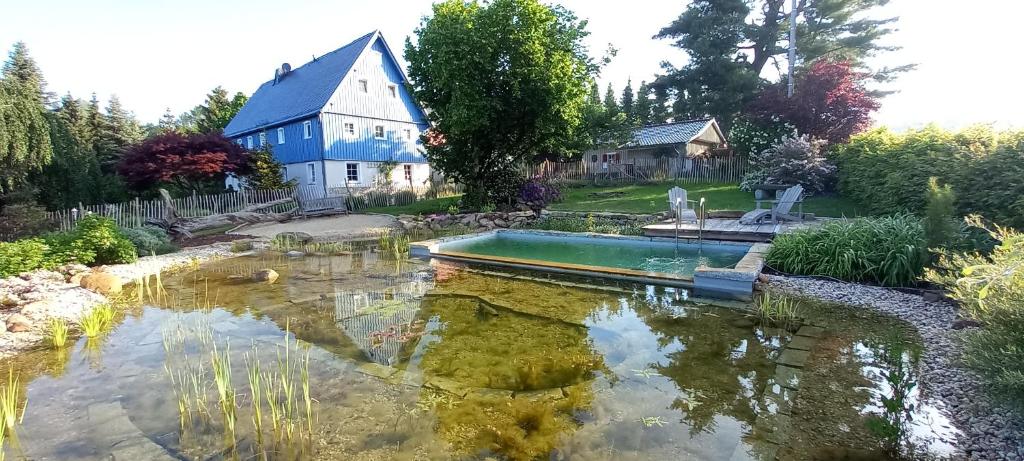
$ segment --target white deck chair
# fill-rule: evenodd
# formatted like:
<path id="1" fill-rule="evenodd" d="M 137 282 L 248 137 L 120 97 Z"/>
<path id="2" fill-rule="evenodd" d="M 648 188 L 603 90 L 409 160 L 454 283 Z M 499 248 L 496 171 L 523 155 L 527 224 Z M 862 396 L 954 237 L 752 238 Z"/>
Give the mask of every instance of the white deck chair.
<path id="1" fill-rule="evenodd" d="M 773 204 L 770 209 L 760 209 L 761 200 L 757 202 L 757 209 L 751 211 L 743 215 L 739 220 L 741 224 L 758 224 L 763 223 L 766 218 L 770 218 L 772 223 L 776 224 L 782 221 L 798 221 L 802 219 L 802 216 L 795 216 L 790 213 L 794 205 L 799 203 L 802 207 L 802 197 L 803 189 L 801 185 L 797 185 L 787 189 L 779 200 L 768 201 Z"/>
<path id="2" fill-rule="evenodd" d="M 668 193 L 669 208 L 672 215 L 680 221 L 697 222 L 696 211 L 689 206 L 691 201 L 687 200 L 687 191 L 678 187 L 673 187 Z M 680 216 L 676 216 L 677 212 L 681 208 Z"/>

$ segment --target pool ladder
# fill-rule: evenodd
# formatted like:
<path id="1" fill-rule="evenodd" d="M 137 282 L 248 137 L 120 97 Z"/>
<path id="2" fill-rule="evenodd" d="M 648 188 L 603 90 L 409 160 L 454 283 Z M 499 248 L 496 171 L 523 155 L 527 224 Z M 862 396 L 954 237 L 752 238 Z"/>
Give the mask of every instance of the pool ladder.
<path id="1" fill-rule="evenodd" d="M 706 218 L 706 201 L 704 197 L 700 197 L 697 213 L 698 227 L 698 239 L 699 247 L 702 248 L 703 236 L 702 236 Z M 675 236 L 676 249 L 678 250 L 679 236 L 679 226 L 682 214 L 685 204 L 681 199 L 677 199 L 676 205 Z"/>

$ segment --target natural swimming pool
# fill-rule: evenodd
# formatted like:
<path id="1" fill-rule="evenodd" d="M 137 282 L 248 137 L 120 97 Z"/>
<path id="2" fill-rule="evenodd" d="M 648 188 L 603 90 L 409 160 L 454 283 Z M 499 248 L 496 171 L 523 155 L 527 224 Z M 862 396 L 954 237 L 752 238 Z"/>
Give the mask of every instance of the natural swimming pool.
<path id="1" fill-rule="evenodd" d="M 689 301 L 685 290 L 559 278 L 547 280 L 533 272 L 493 273 L 491 269 L 440 262 L 393 261 L 370 249 L 343 255 L 288 258 L 272 253 L 215 262 L 150 283 L 142 293 L 142 303 L 107 334 L 61 351 L 40 350 L 11 362 L 21 374 L 29 404 L 19 435 L 19 449 L 30 458 L 75 459 L 164 459 L 248 459 L 263 453 L 270 459 L 771 459 L 808 459 L 845 453 L 878 454 L 879 438 L 868 426 L 881 398 L 897 389 L 882 376 L 902 376 L 899 385 L 916 379 L 911 364 L 920 351 L 915 335 L 890 319 L 832 306 L 802 305 L 800 321 L 772 321 L 735 307 L 721 307 Z M 944 450 L 941 413 L 913 396 L 914 411 L 890 417 L 926 449 Z M 229 436 L 214 377 L 214 357 L 230 358 L 235 430 Z M 256 434 L 249 376 L 255 363 L 261 366 L 262 431 Z M 269 268 L 281 273 L 275 284 L 249 281 L 252 272 Z M 291 376 L 292 410 L 285 409 L 280 376 Z M 273 428 L 267 395 L 275 396 L 281 416 Z M 313 418 L 306 418 L 302 382 L 308 383 Z"/>

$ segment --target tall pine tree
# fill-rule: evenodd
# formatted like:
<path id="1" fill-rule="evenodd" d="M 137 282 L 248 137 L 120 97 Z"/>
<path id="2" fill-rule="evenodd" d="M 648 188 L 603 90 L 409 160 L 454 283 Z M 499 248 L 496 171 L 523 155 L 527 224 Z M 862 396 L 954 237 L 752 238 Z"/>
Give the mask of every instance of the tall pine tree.
<path id="1" fill-rule="evenodd" d="M 33 182 L 38 189 L 38 201 L 51 209 L 75 207 L 79 203 L 93 204 L 104 201 L 105 180 L 99 166 L 92 144 L 93 134 L 86 118 L 87 110 L 85 103 L 66 94 L 50 115 L 51 137 L 53 145 L 53 160 Z"/>
<path id="2" fill-rule="evenodd" d="M 634 109 L 634 99 L 635 97 L 631 82 L 629 78 L 625 87 L 623 90 L 620 104 L 622 113 L 624 114 L 628 123 L 635 124 L 637 119 Z"/>
<path id="3" fill-rule="evenodd" d="M 605 108 L 606 113 L 610 116 L 616 115 L 620 113 L 620 108 L 616 99 L 616 95 L 611 83 L 609 83 L 606 90 L 603 103 Z"/>
<path id="4" fill-rule="evenodd" d="M 22 42 L 16 42 L 0 73 L 0 197 L 8 196 L 17 189 L 25 185 L 29 176 L 49 163 L 52 157 L 52 151 L 46 105 L 49 97 L 45 89 L 45 81 L 35 61 L 29 56 L 27 46 Z M 9 198 L 3 202 L 10 202 Z"/>
<path id="5" fill-rule="evenodd" d="M 196 131 L 203 134 L 220 133 L 247 101 L 247 97 L 239 91 L 229 98 L 227 90 L 219 86 L 210 91 L 202 105 L 198 106 L 192 111 L 194 118 Z"/>
<path id="6" fill-rule="evenodd" d="M 636 126 L 643 126 L 651 123 L 652 111 L 651 92 L 649 87 L 645 81 L 642 81 L 636 93 L 636 101 L 633 107 L 634 121 Z"/>
<path id="7" fill-rule="evenodd" d="M 667 123 L 671 117 L 671 113 L 668 89 L 664 86 L 660 85 L 652 85 L 651 90 L 654 96 L 651 102 L 651 116 L 650 123 L 653 124 Z"/>

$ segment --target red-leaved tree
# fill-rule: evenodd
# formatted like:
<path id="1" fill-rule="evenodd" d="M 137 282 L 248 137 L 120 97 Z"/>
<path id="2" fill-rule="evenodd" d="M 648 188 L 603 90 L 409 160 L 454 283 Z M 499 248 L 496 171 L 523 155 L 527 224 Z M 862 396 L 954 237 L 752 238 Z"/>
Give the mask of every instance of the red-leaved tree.
<path id="1" fill-rule="evenodd" d="M 122 158 L 118 170 L 130 188 L 137 190 L 145 190 L 155 186 L 167 184 L 175 186 L 184 191 L 196 191 L 210 188 L 223 187 L 223 181 L 226 173 L 245 174 L 250 170 L 247 150 L 218 133 L 206 134 L 183 134 L 172 131 L 150 137 L 128 149 Z"/>
<path id="2" fill-rule="evenodd" d="M 844 143 L 853 135 L 869 128 L 871 124 L 871 114 L 881 106 L 876 97 L 866 89 L 865 83 L 869 76 L 855 70 L 849 62 L 821 60 L 814 63 L 810 68 L 796 75 L 794 95 L 788 98 L 784 81 L 766 88 L 747 109 L 748 115 L 766 122 L 787 122 L 795 127 L 800 135 L 804 134 L 833 143 Z"/>

